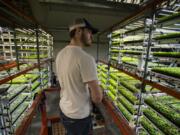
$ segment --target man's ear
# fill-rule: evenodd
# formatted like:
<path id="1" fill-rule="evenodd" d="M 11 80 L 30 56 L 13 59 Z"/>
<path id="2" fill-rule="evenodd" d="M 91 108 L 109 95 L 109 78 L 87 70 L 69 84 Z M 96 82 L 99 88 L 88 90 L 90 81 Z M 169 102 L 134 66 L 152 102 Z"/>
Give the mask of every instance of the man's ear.
<path id="1" fill-rule="evenodd" d="M 82 30 L 83 29 L 77 28 L 76 30 L 76 34 L 79 38 L 81 36 Z"/>
<path id="2" fill-rule="evenodd" d="M 81 33 L 82 31 L 82 29 L 78 28 L 76 30 L 77 33 Z"/>

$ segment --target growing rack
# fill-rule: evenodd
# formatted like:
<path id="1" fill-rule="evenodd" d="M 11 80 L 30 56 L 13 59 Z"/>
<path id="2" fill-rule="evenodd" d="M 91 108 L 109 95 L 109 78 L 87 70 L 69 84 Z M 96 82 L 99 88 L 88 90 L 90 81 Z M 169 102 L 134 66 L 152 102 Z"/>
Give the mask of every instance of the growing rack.
<path id="1" fill-rule="evenodd" d="M 23 134 L 27 128 L 29 123 L 33 116 L 34 111 L 37 107 L 42 96 L 40 96 L 44 88 L 48 88 L 51 84 L 50 80 L 51 76 L 52 69 L 53 49 L 53 37 L 49 34 L 40 28 L 36 20 L 32 17 L 26 15 L 22 10 L 18 8 L 11 2 L 3 0 L 0 2 L 1 6 L 2 14 L 0 14 L 1 25 L 0 28 L 0 134 L 3 135 L 18 134 Z M 22 122 L 27 126 L 23 130 L 19 127 L 22 126 Z M 32 112 L 32 107 L 34 109 Z M 4 12 L 5 16 L 3 14 Z"/>
<path id="2" fill-rule="evenodd" d="M 174 135 L 179 134 L 179 119 L 180 121 L 179 108 L 180 90 L 179 77 L 180 65 L 179 60 L 180 46 L 179 18 L 180 18 L 179 14 L 180 8 L 177 0 L 169 1 L 165 0 L 163 1 L 155 1 L 153 7 L 151 4 L 142 10 L 116 24 L 107 30 L 111 34 L 108 34 L 109 42 L 109 49 L 108 62 L 106 62 L 99 60 L 98 67 L 99 78 L 102 87 L 107 95 L 105 99 L 110 101 L 114 107 L 118 116 L 125 119 L 119 120 L 127 126 L 123 126 L 119 125 L 120 129 L 123 134 L 129 134 L 126 129 L 130 129 L 137 134 L 148 134 L 152 135 L 161 134 L 170 134 Z M 116 122 L 118 118 L 114 118 Z M 148 9 L 151 11 L 147 13 Z M 99 36 L 104 33 L 102 32 Z"/>

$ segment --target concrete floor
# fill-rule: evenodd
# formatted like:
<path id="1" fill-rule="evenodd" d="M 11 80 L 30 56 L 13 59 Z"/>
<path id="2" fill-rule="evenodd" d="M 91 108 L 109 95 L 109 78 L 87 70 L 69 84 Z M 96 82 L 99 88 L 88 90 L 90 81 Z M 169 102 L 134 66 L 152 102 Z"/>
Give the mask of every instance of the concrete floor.
<path id="1" fill-rule="evenodd" d="M 59 94 L 60 96 L 59 92 L 52 92 L 50 93 L 46 93 L 46 106 L 47 116 L 58 116 L 59 114 Z M 36 111 L 36 115 L 33 119 L 32 123 L 29 128 L 26 134 L 27 135 L 39 135 L 41 126 L 41 114 L 39 110 Z"/>
<path id="2" fill-rule="evenodd" d="M 108 114 L 103 106 L 103 105 L 99 106 L 98 105 L 99 110 L 102 114 L 104 118 L 105 122 L 105 126 L 101 128 L 96 128 L 94 131 L 94 135 L 121 135 L 118 128 L 116 126 L 113 122 L 112 118 Z M 53 92 L 49 93 L 46 93 L 46 105 L 47 116 L 59 116 L 59 92 Z M 41 126 L 41 116 L 40 111 L 37 110 L 36 115 L 33 120 L 31 125 L 30 126 L 26 134 L 27 135 L 39 135 Z M 50 123 L 47 124 L 50 125 Z"/>

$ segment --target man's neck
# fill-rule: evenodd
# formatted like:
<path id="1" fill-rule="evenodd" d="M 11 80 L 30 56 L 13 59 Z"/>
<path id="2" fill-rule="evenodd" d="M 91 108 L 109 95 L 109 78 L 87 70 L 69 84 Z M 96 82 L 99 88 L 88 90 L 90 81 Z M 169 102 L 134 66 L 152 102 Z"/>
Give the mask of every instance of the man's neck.
<path id="1" fill-rule="evenodd" d="M 78 46 L 82 48 L 83 46 L 82 42 L 78 40 L 71 39 L 70 43 L 68 44 L 71 46 Z"/>

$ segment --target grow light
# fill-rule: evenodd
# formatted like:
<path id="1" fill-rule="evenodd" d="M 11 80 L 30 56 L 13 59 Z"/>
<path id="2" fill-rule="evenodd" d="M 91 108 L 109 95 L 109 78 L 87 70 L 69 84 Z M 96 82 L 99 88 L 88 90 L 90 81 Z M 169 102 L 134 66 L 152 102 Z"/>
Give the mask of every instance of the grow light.
<path id="1" fill-rule="evenodd" d="M 118 34 L 123 33 L 127 30 L 123 29 L 120 29 L 116 30 L 112 32 L 114 34 Z"/>
<path id="2" fill-rule="evenodd" d="M 168 27 L 163 27 L 164 29 L 175 30 L 174 32 L 175 32 L 179 30 L 180 30 L 180 28 L 176 28 Z"/>
<path id="3" fill-rule="evenodd" d="M 172 10 L 162 9 L 162 11 L 169 13 L 179 13 L 177 12 Z"/>
<path id="4" fill-rule="evenodd" d="M 169 16 L 169 14 L 161 13 L 159 13 L 159 15 L 164 16 Z"/>
<path id="5" fill-rule="evenodd" d="M 176 26 L 180 26 L 180 24 L 173 24 Z"/>
<path id="6" fill-rule="evenodd" d="M 147 2 L 149 0 L 134 0 L 136 1 L 128 0 L 107 0 L 107 1 L 121 3 L 126 3 L 137 4 L 141 5 Z"/>
<path id="7" fill-rule="evenodd" d="M 180 7 L 180 4 L 175 4 L 176 7 Z"/>
<path id="8" fill-rule="evenodd" d="M 115 42 L 116 41 L 121 41 L 121 39 L 119 38 L 115 38 L 111 40 Z"/>
<path id="9" fill-rule="evenodd" d="M 130 25 L 132 26 L 125 26 L 126 29 L 133 29 L 137 27 Z"/>
<path id="10" fill-rule="evenodd" d="M 158 48 L 156 47 L 163 48 L 174 48 L 172 47 L 176 48 L 180 48 L 180 44 L 160 44 L 158 45 L 158 44 L 153 47 L 151 48 Z"/>
<path id="11" fill-rule="evenodd" d="M 1 26 L 0 29 L 0 33 L 4 32 L 3 31 Z"/>
<path id="12" fill-rule="evenodd" d="M 16 31 L 18 31 L 24 33 L 25 31 L 21 29 L 17 28 L 16 27 Z"/>
<path id="13" fill-rule="evenodd" d="M 178 32 L 171 29 L 173 28 L 165 27 L 163 27 L 163 29 L 159 28 L 158 28 L 154 31 L 161 33 L 173 33 Z M 176 29 L 175 28 L 175 30 L 176 30 Z"/>
<path id="14" fill-rule="evenodd" d="M 128 36 L 124 38 L 124 41 L 139 40 L 143 39 L 144 35 L 145 34 L 140 34 L 138 35 Z"/>

